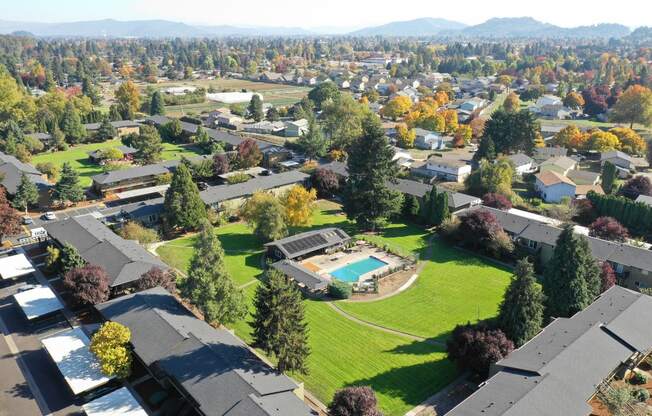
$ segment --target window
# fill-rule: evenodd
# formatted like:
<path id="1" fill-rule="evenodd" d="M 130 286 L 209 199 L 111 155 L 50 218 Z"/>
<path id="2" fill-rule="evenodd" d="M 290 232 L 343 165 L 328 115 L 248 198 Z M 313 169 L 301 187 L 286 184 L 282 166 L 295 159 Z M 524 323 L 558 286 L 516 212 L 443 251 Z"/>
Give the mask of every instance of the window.
<path id="1" fill-rule="evenodd" d="M 527 244 L 530 249 L 536 249 L 538 244 L 537 241 L 532 240 L 528 240 L 528 244 Z"/>

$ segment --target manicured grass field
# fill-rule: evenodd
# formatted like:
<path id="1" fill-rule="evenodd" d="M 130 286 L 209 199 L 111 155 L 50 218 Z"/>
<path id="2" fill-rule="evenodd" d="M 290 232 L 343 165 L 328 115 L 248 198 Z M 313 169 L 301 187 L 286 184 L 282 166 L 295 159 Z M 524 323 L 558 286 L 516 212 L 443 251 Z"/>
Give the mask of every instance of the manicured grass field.
<path id="1" fill-rule="evenodd" d="M 327 404 L 337 389 L 350 385 L 370 385 L 377 393 L 380 405 L 385 415 L 391 416 L 403 414 L 452 381 L 458 375 L 454 365 L 446 359 L 443 348 L 422 342 L 417 342 L 356 323 L 339 314 L 326 302 L 315 300 L 305 300 L 311 352 L 308 362 L 310 374 L 306 376 L 292 375 L 305 383 L 307 389 Z M 338 305 L 367 320 L 428 337 L 441 337 L 456 324 L 477 319 L 476 303 L 482 301 L 481 317 L 493 316 L 508 279 L 508 273 L 473 258 L 467 260 L 463 254 L 435 242 L 434 261 L 429 261 L 415 286 L 400 295 L 381 301 L 364 304 L 369 309 L 357 310 L 358 304 L 339 302 Z M 259 265 L 262 247 L 244 224 L 236 223 L 217 228 L 225 251 L 227 267 L 236 283 L 244 286 L 250 309 L 260 273 Z M 421 228 L 411 225 L 395 223 L 388 226 L 382 234 L 373 238 L 385 244 L 421 254 L 423 259 L 428 253 L 428 234 Z M 193 237 L 172 240 L 158 249 L 158 253 L 166 262 L 185 271 L 192 253 Z M 338 204 L 320 200 L 311 227 L 338 226 L 353 234 L 356 228 L 341 214 Z M 250 327 L 247 318 L 231 326 L 239 337 L 247 342 L 251 342 Z M 389 308 L 391 312 L 383 313 L 384 308 Z M 302 229 L 293 229 L 292 234 Z"/>
<path id="2" fill-rule="evenodd" d="M 103 172 L 103 167 L 89 160 L 88 153 L 95 150 L 120 146 L 122 142 L 118 139 L 99 143 L 95 143 L 72 146 L 68 150 L 62 151 L 43 153 L 37 155 L 32 158 L 31 163 L 35 165 L 42 162 L 51 162 L 60 168 L 64 162 L 69 162 L 72 166 L 79 173 L 81 185 L 85 187 L 90 186 L 92 182 L 91 177 L 95 175 Z M 196 148 L 188 145 L 181 145 L 167 142 L 163 142 L 164 150 L 162 154 L 163 160 L 172 160 L 179 159 L 183 156 L 194 156 L 199 154 Z"/>

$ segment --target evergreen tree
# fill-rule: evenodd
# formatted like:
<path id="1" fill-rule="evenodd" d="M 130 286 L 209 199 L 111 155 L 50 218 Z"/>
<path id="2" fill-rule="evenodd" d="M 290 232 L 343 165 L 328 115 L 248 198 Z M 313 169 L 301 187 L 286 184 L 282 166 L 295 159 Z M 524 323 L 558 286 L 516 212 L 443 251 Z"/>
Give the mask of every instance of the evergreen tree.
<path id="1" fill-rule="evenodd" d="M 261 121 L 264 117 L 262 100 L 258 94 L 254 94 L 251 99 L 247 109 L 250 118 L 257 122 Z"/>
<path id="2" fill-rule="evenodd" d="M 321 128 L 313 117 L 309 121 L 308 131 L 302 134 L 296 142 L 297 145 L 310 160 L 315 159 L 324 155 L 327 149 L 327 141 L 323 133 Z"/>
<path id="3" fill-rule="evenodd" d="M 348 218 L 356 221 L 358 225 L 365 229 L 374 230 L 383 225 L 387 218 L 400 211 L 402 204 L 402 196 L 400 192 L 388 188 L 387 182 L 396 180 L 398 168 L 393 160 L 394 150 L 390 147 L 376 115 L 370 114 L 363 119 L 363 135 L 355 140 L 350 147 L 348 160 L 347 164 L 349 175 L 343 191 L 344 210 Z"/>
<path id="4" fill-rule="evenodd" d="M 150 105 L 150 115 L 164 115 L 165 113 L 164 101 L 161 92 L 158 90 L 152 94 Z"/>
<path id="5" fill-rule="evenodd" d="M 420 213 L 420 206 L 419 199 L 413 195 L 409 194 L 405 194 L 402 209 L 402 213 L 405 218 L 410 220 L 414 220 Z"/>
<path id="6" fill-rule="evenodd" d="M 551 317 L 569 317 L 582 310 L 590 304 L 600 292 L 600 271 L 593 258 L 587 239 L 582 235 L 574 233 L 572 225 L 566 225 L 557 240 L 552 258 L 547 265 L 543 281 L 543 291 L 546 297 L 546 316 Z"/>
<path id="7" fill-rule="evenodd" d="M 95 86 L 90 78 L 86 76 L 83 78 L 82 85 L 82 94 L 90 98 L 93 105 L 99 105 L 101 102 L 101 95 L 98 90 L 96 86 Z"/>
<path id="8" fill-rule="evenodd" d="M 196 241 L 194 253 L 189 265 L 188 274 L 181 287 L 182 294 L 194 305 L 200 309 L 206 321 L 210 323 L 230 324 L 244 318 L 247 312 L 247 308 L 243 291 L 234 284 L 226 268 L 224 261 L 224 251 L 217 235 L 212 226 L 207 220 L 202 220 L 201 225 L 201 231 Z"/>
<path id="9" fill-rule="evenodd" d="M 23 172 L 21 175 L 21 179 L 19 184 L 15 195 L 12 202 L 12 206 L 17 209 L 23 210 L 27 213 L 28 207 L 37 203 L 39 198 L 38 188 L 37 188 L 36 184 L 29 180 L 26 174 Z"/>
<path id="10" fill-rule="evenodd" d="M 444 191 L 438 194 L 435 202 L 434 223 L 437 226 L 442 224 L 442 223 L 450 218 L 450 213 L 448 201 L 448 193 Z"/>
<path id="11" fill-rule="evenodd" d="M 155 163 L 161 159 L 161 154 L 163 150 L 162 140 L 157 129 L 152 126 L 145 125 L 140 127 L 140 134 L 133 139 L 132 145 L 137 151 L 135 155 L 135 160 L 144 165 Z"/>
<path id="12" fill-rule="evenodd" d="M 75 247 L 68 243 L 64 243 L 64 245 L 61 251 L 59 259 L 59 266 L 62 273 L 65 274 L 70 270 L 83 267 L 85 264 L 85 262 Z"/>
<path id="13" fill-rule="evenodd" d="M 480 142 L 480 144 L 477 151 L 474 155 L 474 160 L 479 161 L 482 159 L 495 160 L 497 155 L 496 154 L 495 145 L 491 137 L 483 137 Z"/>
<path id="14" fill-rule="evenodd" d="M 279 121 L 280 119 L 280 115 L 278 110 L 276 107 L 272 107 L 267 111 L 267 115 L 266 116 L 268 120 L 273 122 L 275 121 Z"/>
<path id="15" fill-rule="evenodd" d="M 519 347 L 532 338 L 540 331 L 543 325 L 544 303 L 544 297 L 540 287 L 536 281 L 532 264 L 526 259 L 522 259 L 517 263 L 511 283 L 506 292 L 499 311 L 498 321 L 501 328 L 510 339 Z"/>
<path id="16" fill-rule="evenodd" d="M 301 294 L 294 284 L 283 274 L 273 269 L 269 269 L 266 274 L 266 278 L 263 283 L 257 287 L 254 300 L 255 310 L 252 324 L 254 344 L 268 354 L 273 355 L 278 358 L 278 368 L 280 372 L 296 371 L 306 375 L 308 370 L 306 360 L 310 352 L 307 340 L 307 326 L 304 320 L 305 313 Z"/>
<path id="17" fill-rule="evenodd" d="M 100 141 L 106 141 L 111 139 L 117 136 L 117 131 L 106 117 L 101 122 L 101 123 L 95 136 L 96 139 Z"/>
<path id="18" fill-rule="evenodd" d="M 78 172 L 71 166 L 69 162 L 64 162 L 61 171 L 59 179 L 54 187 L 53 194 L 54 199 L 65 203 L 68 202 L 76 203 L 84 199 L 84 191 L 79 182 Z"/>
<path id="19" fill-rule="evenodd" d="M 71 144 L 76 144 L 81 142 L 87 136 L 86 131 L 83 125 L 78 111 L 73 105 L 72 101 L 68 101 L 65 106 L 64 112 L 61 120 L 60 127 L 66 138 L 66 141 Z"/>
<path id="20" fill-rule="evenodd" d="M 120 121 L 122 120 L 122 116 L 117 105 L 115 104 L 114 104 L 109 107 L 109 112 L 108 119 L 111 121 Z"/>
<path id="21" fill-rule="evenodd" d="M 605 161 L 602 170 L 602 187 L 606 194 L 610 194 L 612 193 L 616 178 L 617 174 L 616 166 L 609 161 Z"/>
<path id="22" fill-rule="evenodd" d="M 192 180 L 191 172 L 186 163 L 181 162 L 177 167 L 172 178 L 170 186 L 166 192 L 164 203 L 164 224 L 168 230 L 179 228 L 186 231 L 197 228 L 207 216 L 206 206 L 200 197 L 198 188 Z"/>

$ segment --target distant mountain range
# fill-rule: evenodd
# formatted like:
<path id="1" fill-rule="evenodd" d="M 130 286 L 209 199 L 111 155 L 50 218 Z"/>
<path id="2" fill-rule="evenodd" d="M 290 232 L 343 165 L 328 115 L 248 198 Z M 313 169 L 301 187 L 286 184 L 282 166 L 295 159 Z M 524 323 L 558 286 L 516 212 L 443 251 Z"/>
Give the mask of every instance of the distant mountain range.
<path id="1" fill-rule="evenodd" d="M 27 33 L 43 37 L 147 37 L 151 38 L 172 37 L 214 37 L 237 36 L 311 36 L 323 34 L 336 34 L 337 30 L 331 28 L 327 30 L 321 29 L 310 30 L 297 27 L 241 27 L 225 25 L 211 26 L 192 25 L 184 23 L 162 20 L 121 21 L 107 19 L 103 20 L 57 23 L 21 22 L 0 20 L 0 34 L 18 33 L 22 35 Z M 619 24 L 603 24 L 565 28 L 538 21 L 529 17 L 520 18 L 492 18 L 481 24 L 470 26 L 458 22 L 436 18 L 423 18 L 406 21 L 391 22 L 383 25 L 356 30 L 347 34 L 353 36 L 429 36 L 461 38 L 613 38 L 625 37 L 631 33 L 629 28 Z"/>

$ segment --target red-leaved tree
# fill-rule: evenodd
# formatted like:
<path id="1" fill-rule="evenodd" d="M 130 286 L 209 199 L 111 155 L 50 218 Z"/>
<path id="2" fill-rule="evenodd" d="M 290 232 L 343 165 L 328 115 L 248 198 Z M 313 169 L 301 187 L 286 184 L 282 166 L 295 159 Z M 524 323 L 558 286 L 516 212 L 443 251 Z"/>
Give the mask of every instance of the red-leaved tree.
<path id="1" fill-rule="evenodd" d="M 616 284 L 616 278 L 615 273 L 610 263 L 605 261 L 600 264 L 601 272 L 601 292 L 603 292 Z"/>
<path id="2" fill-rule="evenodd" d="M 338 390 L 335 394 L 328 410 L 330 415 L 335 416 L 382 416 L 382 414 L 377 408 L 377 400 L 374 392 L 372 388 L 367 386 L 362 386 L 358 387 L 348 387 Z"/>
<path id="3" fill-rule="evenodd" d="M 510 200 L 505 196 L 501 194 L 495 193 L 487 193 L 482 197 L 483 203 L 486 206 L 502 210 L 508 210 L 512 208 L 512 204 Z"/>
<path id="4" fill-rule="evenodd" d="M 6 195 L 6 191 L 4 187 L 0 186 L 0 243 L 5 236 L 18 234 L 22 232 L 21 221 L 21 216 L 16 209 L 15 209 L 10 205 Z"/>
<path id="5" fill-rule="evenodd" d="M 263 156 L 260 150 L 258 145 L 253 139 L 247 138 L 242 141 L 237 147 L 238 158 L 237 156 L 239 168 L 244 169 L 254 167 L 259 165 L 262 160 Z"/>
<path id="6" fill-rule="evenodd" d="M 88 264 L 81 267 L 70 269 L 64 276 L 63 282 L 65 287 L 72 292 L 74 299 L 81 304 L 90 305 L 98 304 L 108 300 L 110 291 L 109 286 L 109 278 L 104 269 L 100 266 Z"/>
<path id="7" fill-rule="evenodd" d="M 621 194 L 626 197 L 635 200 L 639 195 L 652 196 L 652 183 L 648 177 L 644 176 L 635 176 L 627 181 L 620 189 Z"/>
<path id="8" fill-rule="evenodd" d="M 612 217 L 603 216 L 596 219 L 593 223 L 589 225 L 589 236 L 595 237 L 606 240 L 613 241 L 624 242 L 629 236 L 628 230 L 614 218 Z"/>
<path id="9" fill-rule="evenodd" d="M 137 280 L 136 285 L 137 290 L 141 291 L 160 286 L 164 288 L 169 292 L 174 293 L 176 290 L 176 275 L 173 270 L 169 269 L 165 270 L 155 266 L 145 273 Z"/>
<path id="10" fill-rule="evenodd" d="M 487 377 L 489 370 L 491 364 L 496 362 L 508 355 L 514 349 L 514 345 L 500 329 L 491 329 L 482 325 L 475 325 L 468 324 L 464 325 L 458 325 L 453 331 L 452 335 L 447 342 L 447 348 L 448 358 L 454 362 L 462 370 L 469 370 L 483 377 Z"/>
<path id="11" fill-rule="evenodd" d="M 316 189 L 319 196 L 322 197 L 331 197 L 338 192 L 339 188 L 339 180 L 336 173 L 334 173 L 331 169 L 323 168 L 317 168 L 311 176 L 311 180 L 312 186 Z"/>
<path id="12" fill-rule="evenodd" d="M 228 173 L 230 169 L 229 161 L 227 155 L 222 153 L 214 154 L 213 161 L 213 169 L 215 176 L 220 175 Z"/>

